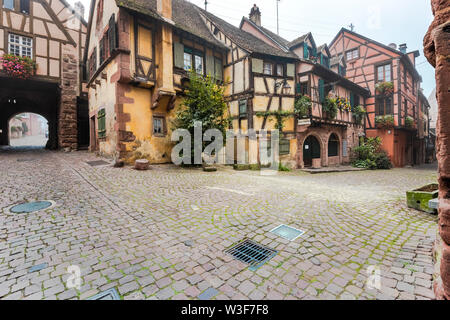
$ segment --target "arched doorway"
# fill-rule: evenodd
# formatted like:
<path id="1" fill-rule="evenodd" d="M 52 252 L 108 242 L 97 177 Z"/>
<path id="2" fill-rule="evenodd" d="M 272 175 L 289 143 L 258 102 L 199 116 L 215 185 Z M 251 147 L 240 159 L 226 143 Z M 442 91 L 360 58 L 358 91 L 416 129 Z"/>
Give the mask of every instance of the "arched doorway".
<path id="1" fill-rule="evenodd" d="M 47 119 L 40 115 L 35 113 L 21 113 L 11 117 L 8 123 L 8 129 L 9 145 L 12 147 L 45 147 L 47 144 L 49 136 L 49 127 Z"/>
<path id="2" fill-rule="evenodd" d="M 306 138 L 306 139 L 303 145 L 303 162 L 305 167 L 309 167 L 312 166 L 312 159 L 320 159 L 321 157 L 321 151 L 320 144 L 318 140 L 315 136 L 311 135 Z"/>
<path id="3" fill-rule="evenodd" d="M 332 133 L 329 138 L 328 143 L 328 157 L 335 157 L 339 156 L 339 146 L 340 144 L 338 136 L 334 133 Z"/>

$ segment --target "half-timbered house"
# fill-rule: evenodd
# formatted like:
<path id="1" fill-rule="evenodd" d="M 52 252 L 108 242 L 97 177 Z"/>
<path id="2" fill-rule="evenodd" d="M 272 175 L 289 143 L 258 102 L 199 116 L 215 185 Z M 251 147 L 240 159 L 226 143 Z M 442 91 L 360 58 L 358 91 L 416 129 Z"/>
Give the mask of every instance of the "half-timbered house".
<path id="1" fill-rule="evenodd" d="M 345 63 L 335 59 L 332 70 L 331 54 L 327 45 L 317 46 L 311 33 L 305 34 L 290 42 L 275 34 L 261 25 L 260 11 L 255 5 L 251 10 L 249 19 L 244 17 L 239 28 L 251 33 L 268 44 L 282 50 L 286 50 L 294 54 L 297 58 L 295 73 L 295 97 L 299 98 L 306 95 L 310 97 L 312 103 L 309 113 L 296 118 L 295 129 L 297 153 L 295 159 L 299 168 L 312 166 L 317 167 L 343 164 L 350 162 L 351 150 L 359 144 L 359 138 L 365 132 L 363 123 L 354 117 L 353 110 L 360 105 L 364 106 L 364 99 L 370 95 L 369 91 L 353 83 L 345 78 Z M 327 96 L 332 96 L 339 99 L 347 104 L 347 108 L 340 108 L 335 117 L 331 117 L 322 110 Z"/>
<path id="2" fill-rule="evenodd" d="M 366 136 L 371 137 L 378 136 L 382 138 L 383 148 L 389 155 L 395 166 L 399 167 L 423 163 L 423 139 L 420 139 L 418 128 L 423 127 L 423 123 L 418 101 L 421 78 L 415 67 L 415 59 L 419 55 L 418 51 L 408 52 L 405 43 L 398 48 L 395 44 L 385 45 L 351 31 L 343 28 L 329 45 L 331 54 L 334 58 L 343 56 L 347 65 L 346 72 L 347 79 L 371 91 L 371 96 L 366 99 L 367 114 L 366 121 Z"/>
<path id="3" fill-rule="evenodd" d="M 24 74 L 15 74 L 6 63 L 0 65 L 0 145 L 9 145 L 8 128 L 9 119 L 20 113 L 27 112 L 39 114 L 47 119 L 49 127 L 49 139 L 47 146 L 51 148 L 64 148 L 75 149 L 88 143 L 88 128 L 83 120 L 87 118 L 87 111 L 86 90 L 84 86 L 80 65 L 84 51 L 87 24 L 83 18 L 83 7 L 80 2 L 73 8 L 64 0 L 2 0 L 0 4 L 0 55 L 4 61 L 13 61 L 10 55 L 30 58 L 36 66 L 35 70 L 27 73 L 26 80 Z"/>
<path id="4" fill-rule="evenodd" d="M 290 114 L 282 120 L 281 160 L 295 166 L 296 142 L 293 114 L 296 57 L 288 51 L 272 46 L 184 0 L 124 1 L 96 0 L 91 8 L 86 56 L 88 77 L 89 99 L 92 134 L 91 149 L 105 154 L 132 160 L 138 157 L 145 157 L 153 163 L 170 162 L 172 144 L 170 123 L 183 99 L 183 86 L 188 70 L 192 69 L 202 75 L 210 75 L 226 86 L 225 94 L 228 105 L 228 115 L 232 121 L 231 129 L 238 133 L 246 133 L 248 129 L 272 129 L 277 126 L 276 113 Z M 257 140 L 245 139 L 245 163 L 259 163 Z"/>

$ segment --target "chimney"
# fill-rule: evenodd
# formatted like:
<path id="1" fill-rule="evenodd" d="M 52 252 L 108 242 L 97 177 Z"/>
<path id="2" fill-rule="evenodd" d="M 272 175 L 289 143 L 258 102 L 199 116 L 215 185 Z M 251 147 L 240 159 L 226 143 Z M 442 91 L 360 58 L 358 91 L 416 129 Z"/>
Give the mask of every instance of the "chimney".
<path id="1" fill-rule="evenodd" d="M 83 4 L 79 1 L 74 4 L 75 11 L 76 11 L 80 16 L 84 18 L 85 10 L 85 8 Z"/>
<path id="2" fill-rule="evenodd" d="M 254 4 L 249 15 L 250 20 L 256 24 L 256 25 L 261 26 L 261 13 L 258 6 L 255 4 Z"/>
<path id="3" fill-rule="evenodd" d="M 157 12 L 164 18 L 169 19 L 167 20 L 172 20 L 172 0 L 157 0 Z"/>
<path id="4" fill-rule="evenodd" d="M 407 45 L 406 43 L 404 44 L 400 44 L 399 46 L 399 50 L 404 54 L 406 54 L 407 50 Z"/>

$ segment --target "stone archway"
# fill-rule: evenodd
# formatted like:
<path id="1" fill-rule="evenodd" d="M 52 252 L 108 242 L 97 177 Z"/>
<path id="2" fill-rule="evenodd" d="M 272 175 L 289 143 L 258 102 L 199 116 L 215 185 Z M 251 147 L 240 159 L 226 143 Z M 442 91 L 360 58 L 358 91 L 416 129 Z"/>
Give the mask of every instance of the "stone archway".
<path id="1" fill-rule="evenodd" d="M 299 168 L 304 168 L 305 166 L 309 166 L 309 162 L 305 165 L 304 159 L 305 153 L 305 141 L 306 143 L 308 138 L 312 139 L 313 138 L 317 141 L 319 148 L 319 157 L 321 160 L 321 165 L 325 167 L 325 159 L 326 161 L 325 152 L 326 148 L 322 140 L 319 135 L 313 132 L 307 132 L 304 134 L 302 134 L 298 136 L 298 142 L 297 163 Z M 315 151 L 314 157 L 317 157 L 317 151 Z"/>
<path id="2" fill-rule="evenodd" d="M 33 113 L 38 114 L 47 119 L 49 130 L 49 137 L 46 147 L 50 149 L 58 149 L 58 127 L 60 95 L 58 83 L 7 78 L 0 78 L 0 145 L 9 145 L 9 120 L 15 115 L 22 113 Z"/>

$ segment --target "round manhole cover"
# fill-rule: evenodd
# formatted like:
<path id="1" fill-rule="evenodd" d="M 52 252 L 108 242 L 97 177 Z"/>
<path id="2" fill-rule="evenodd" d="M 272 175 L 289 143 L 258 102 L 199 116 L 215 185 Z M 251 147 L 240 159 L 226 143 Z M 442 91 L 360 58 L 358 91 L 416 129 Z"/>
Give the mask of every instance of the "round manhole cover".
<path id="1" fill-rule="evenodd" d="M 11 207 L 9 211 L 12 213 L 18 213 L 16 214 L 25 213 L 30 213 L 40 211 L 48 208 L 52 206 L 54 204 L 50 201 L 35 201 L 33 202 L 25 203 L 17 205 Z"/>

